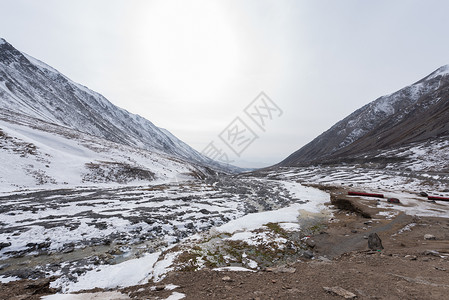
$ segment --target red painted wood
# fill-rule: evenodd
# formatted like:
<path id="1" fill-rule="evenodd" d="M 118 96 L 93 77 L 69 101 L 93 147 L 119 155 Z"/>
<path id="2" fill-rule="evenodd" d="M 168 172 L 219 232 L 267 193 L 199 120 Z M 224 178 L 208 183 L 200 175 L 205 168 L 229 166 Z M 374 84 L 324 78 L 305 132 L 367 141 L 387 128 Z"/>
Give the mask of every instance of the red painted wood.
<path id="1" fill-rule="evenodd" d="M 348 195 L 362 196 L 375 197 L 380 198 L 384 198 L 384 195 L 382 194 L 368 193 L 360 192 L 356 192 L 350 191 L 349 190 Z"/>
<path id="2" fill-rule="evenodd" d="M 449 198 L 445 197 L 432 196 L 428 196 L 428 200 L 436 200 L 445 201 L 449 201 Z"/>

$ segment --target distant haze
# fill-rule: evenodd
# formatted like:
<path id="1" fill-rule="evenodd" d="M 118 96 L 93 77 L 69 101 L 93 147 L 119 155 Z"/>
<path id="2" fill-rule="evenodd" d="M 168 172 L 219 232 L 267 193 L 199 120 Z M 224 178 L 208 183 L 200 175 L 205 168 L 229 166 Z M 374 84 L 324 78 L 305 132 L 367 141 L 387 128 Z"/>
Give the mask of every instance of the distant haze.
<path id="1" fill-rule="evenodd" d="M 200 1 L 74 0 L 1 0 L 0 35 L 18 49 L 45 62 L 74 80 L 102 94 L 115 104 L 148 119 L 158 126 L 167 129 L 200 152 L 212 141 L 227 152 L 237 166 L 259 167 L 277 163 L 358 108 L 382 95 L 391 93 L 422 78 L 441 66 L 449 63 L 449 42 L 447 38 L 449 1 L 424 1 L 286 1 L 282 0 L 224 1 L 204 0 Z M 259 137 L 238 156 L 221 143 L 218 135 L 239 115 Z M 245 119 L 244 109 L 261 91 L 265 92 L 282 111 L 282 115 L 268 122 L 264 132 L 249 119 Z"/>

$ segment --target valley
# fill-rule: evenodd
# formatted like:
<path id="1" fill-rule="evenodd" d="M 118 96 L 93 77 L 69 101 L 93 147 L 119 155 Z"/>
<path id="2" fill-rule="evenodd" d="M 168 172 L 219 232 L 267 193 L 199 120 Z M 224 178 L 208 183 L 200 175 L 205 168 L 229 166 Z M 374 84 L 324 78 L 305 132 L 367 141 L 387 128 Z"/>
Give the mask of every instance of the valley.
<path id="1" fill-rule="evenodd" d="M 114 105 L 102 95 L 73 81 L 50 66 L 16 49 L 4 39 L 0 41 L 0 299 L 72 300 L 109 299 L 313 299 L 442 299 L 448 291 L 449 249 L 449 171 L 448 112 L 449 66 L 443 66 L 415 83 L 391 94 L 380 97 L 355 111 L 310 142 L 275 165 L 251 171 L 215 161 L 194 149 L 166 130 L 139 116 Z"/>

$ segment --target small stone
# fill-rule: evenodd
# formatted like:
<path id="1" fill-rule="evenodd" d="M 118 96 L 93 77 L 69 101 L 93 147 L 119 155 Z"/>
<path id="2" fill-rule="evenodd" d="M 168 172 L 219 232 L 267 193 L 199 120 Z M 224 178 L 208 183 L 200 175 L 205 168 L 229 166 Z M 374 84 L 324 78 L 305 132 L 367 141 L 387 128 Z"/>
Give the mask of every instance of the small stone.
<path id="1" fill-rule="evenodd" d="M 161 291 L 165 289 L 165 285 L 157 285 L 159 286 L 155 286 L 155 290 L 157 291 Z"/>
<path id="2" fill-rule="evenodd" d="M 436 266 L 435 269 L 438 270 L 442 271 L 446 271 L 446 269 L 441 267 Z"/>
<path id="3" fill-rule="evenodd" d="M 424 237 L 425 240 L 436 240 L 436 237 L 434 235 L 430 234 L 425 234 Z"/>
<path id="4" fill-rule="evenodd" d="M 440 256 L 440 253 L 438 251 L 434 250 L 427 250 L 423 252 L 424 255 L 433 256 Z"/>
<path id="5" fill-rule="evenodd" d="M 414 255 L 406 255 L 405 258 L 411 260 L 417 260 L 417 257 Z"/>
<path id="6" fill-rule="evenodd" d="M 108 253 L 112 255 L 122 255 L 123 253 L 123 251 L 119 248 L 115 248 L 110 250 L 106 253 Z"/>
<path id="7" fill-rule="evenodd" d="M 311 239 L 307 239 L 306 242 L 306 243 L 310 248 L 314 248 L 316 245 L 315 241 Z"/>
<path id="8" fill-rule="evenodd" d="M 346 290 L 340 287 L 336 286 L 337 287 L 323 287 L 323 289 L 327 292 L 331 294 L 340 296 L 346 299 L 354 299 L 358 296 L 353 293 Z"/>
<path id="9" fill-rule="evenodd" d="M 308 259 L 312 259 L 314 256 L 313 252 L 312 252 L 308 250 L 306 250 L 305 252 L 304 250 L 303 256 Z"/>
<path id="10" fill-rule="evenodd" d="M 419 193 L 420 196 L 424 197 L 428 197 L 428 194 L 427 193 L 422 191 L 422 192 Z"/>
<path id="11" fill-rule="evenodd" d="M 232 282 L 232 279 L 228 276 L 224 276 L 222 279 L 222 281 L 228 282 Z"/>
<path id="12" fill-rule="evenodd" d="M 382 246 L 382 242 L 377 233 L 370 233 L 368 237 L 368 245 L 369 249 L 374 250 L 381 250 L 385 248 Z"/>

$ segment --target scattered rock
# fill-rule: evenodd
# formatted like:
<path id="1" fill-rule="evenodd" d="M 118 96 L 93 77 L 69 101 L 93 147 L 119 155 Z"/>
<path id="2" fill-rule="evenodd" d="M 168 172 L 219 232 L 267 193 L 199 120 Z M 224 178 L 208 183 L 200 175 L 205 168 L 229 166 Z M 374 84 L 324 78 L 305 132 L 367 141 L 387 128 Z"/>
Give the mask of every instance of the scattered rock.
<path id="1" fill-rule="evenodd" d="M 389 198 L 388 197 L 387 202 L 397 204 L 401 203 L 400 202 L 400 200 L 396 198 Z"/>
<path id="2" fill-rule="evenodd" d="M 428 197 L 428 194 L 427 193 L 422 191 L 422 192 L 419 193 L 420 196 L 424 197 Z"/>
<path id="3" fill-rule="evenodd" d="M 441 267 L 435 266 L 435 269 L 438 270 L 442 271 L 446 271 L 446 269 Z"/>
<path id="4" fill-rule="evenodd" d="M 332 261 L 326 257 L 322 256 L 319 256 L 318 259 L 320 261 L 328 263 Z"/>
<path id="5" fill-rule="evenodd" d="M 296 272 L 296 268 L 282 267 L 269 267 L 265 269 L 267 272 L 280 273 L 294 273 Z"/>
<path id="6" fill-rule="evenodd" d="M 344 289 L 340 287 L 336 286 L 337 287 L 323 287 L 324 290 L 329 293 L 335 295 L 340 296 L 346 299 L 354 299 L 358 296 L 357 295 Z"/>
<path id="7" fill-rule="evenodd" d="M 436 237 L 434 235 L 430 234 L 425 234 L 424 237 L 425 240 L 436 240 Z"/>
<path id="8" fill-rule="evenodd" d="M 2 250 L 4 248 L 11 246 L 11 243 L 9 242 L 1 242 L 0 245 L 0 250 Z"/>
<path id="9" fill-rule="evenodd" d="M 438 251 L 434 250 L 427 250 L 423 252 L 424 255 L 431 256 L 438 256 L 439 258 L 440 254 Z"/>
<path id="10" fill-rule="evenodd" d="M 382 242 L 380 238 L 377 234 L 378 233 L 370 233 L 368 237 L 368 245 L 369 249 L 374 250 L 380 250 L 384 249 Z"/>
<path id="11" fill-rule="evenodd" d="M 413 255 L 406 255 L 405 258 L 411 260 L 417 260 L 417 256 Z"/>
<path id="12" fill-rule="evenodd" d="M 165 289 L 167 287 L 164 285 L 157 285 L 159 286 L 155 286 L 155 291 L 161 291 Z"/>
<path id="13" fill-rule="evenodd" d="M 233 280 L 228 276 L 224 276 L 222 279 L 222 281 L 228 282 L 232 282 Z"/>
<path id="14" fill-rule="evenodd" d="M 112 255 L 122 255 L 123 253 L 123 251 L 119 248 L 115 248 L 110 250 L 106 253 L 108 253 Z"/>
<path id="15" fill-rule="evenodd" d="M 53 277 L 51 278 L 45 278 L 36 280 L 29 283 L 25 285 L 25 289 L 33 291 L 32 292 L 32 294 L 52 294 L 56 292 L 56 290 L 52 288 L 50 288 L 50 282 L 56 278 Z"/>
<path id="16" fill-rule="evenodd" d="M 303 256 L 308 259 L 312 259 L 314 256 L 313 252 L 308 250 L 306 250 L 305 252 L 304 250 Z"/>

